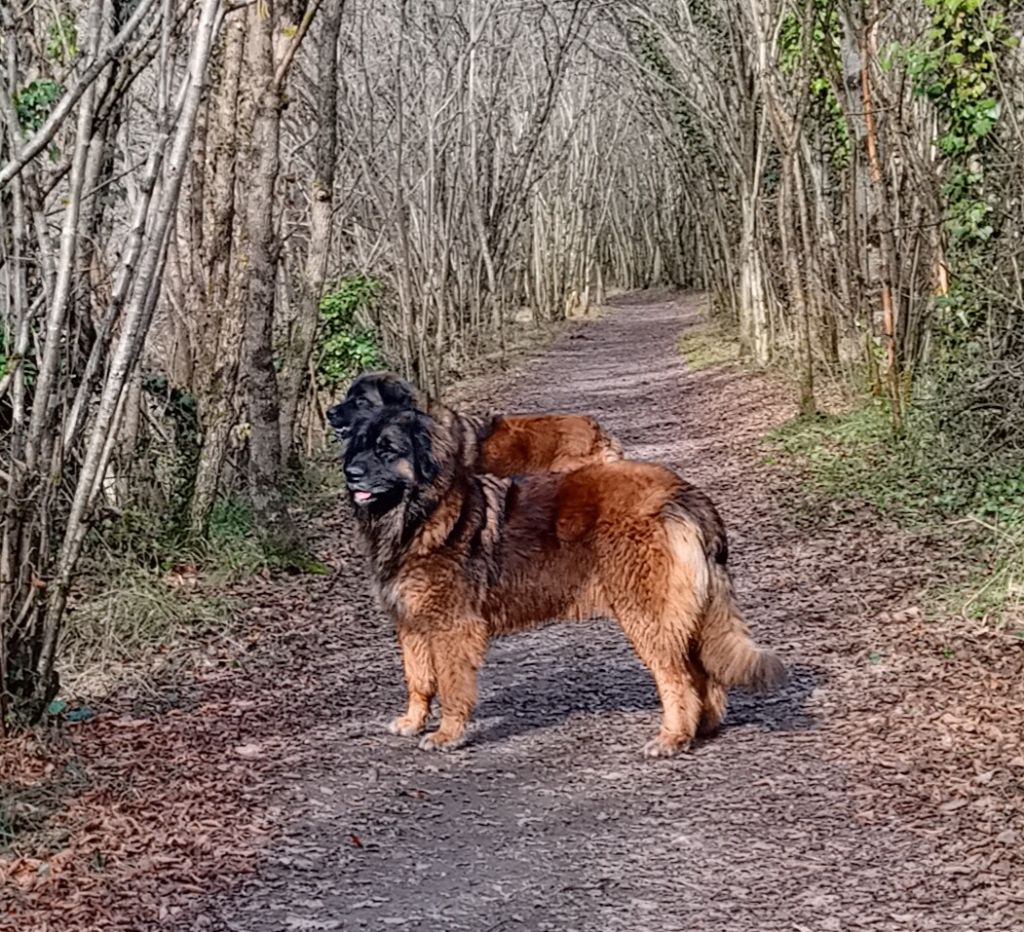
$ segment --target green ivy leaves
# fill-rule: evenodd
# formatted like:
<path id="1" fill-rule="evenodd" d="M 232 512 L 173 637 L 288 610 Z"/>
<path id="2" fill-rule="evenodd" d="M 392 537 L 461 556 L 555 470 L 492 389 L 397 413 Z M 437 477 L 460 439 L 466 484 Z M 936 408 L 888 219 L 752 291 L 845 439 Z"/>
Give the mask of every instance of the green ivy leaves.
<path id="1" fill-rule="evenodd" d="M 812 71 L 808 78 L 808 88 L 813 101 L 815 118 L 821 128 L 823 137 L 831 147 L 831 158 L 836 168 L 848 165 L 851 152 L 851 139 L 845 116 L 834 91 L 832 82 L 824 70 L 823 62 L 838 60 L 841 56 L 842 27 L 834 4 L 818 1 L 815 5 L 814 23 L 809 37 L 805 37 L 802 19 L 795 13 L 788 14 L 781 23 L 778 51 L 779 66 L 785 74 L 792 74 L 801 63 L 804 53 L 804 42 L 808 40 L 814 53 L 810 57 Z"/>
<path id="2" fill-rule="evenodd" d="M 50 24 L 46 49 L 46 54 L 51 60 L 64 64 L 69 64 L 78 54 L 78 33 L 75 21 L 71 16 L 60 14 Z"/>
<path id="3" fill-rule="evenodd" d="M 373 329 L 359 324 L 356 318 L 358 311 L 368 309 L 383 291 L 378 279 L 358 273 L 342 279 L 321 298 L 319 309 L 319 327 L 317 345 L 316 370 L 320 388 L 335 391 L 359 371 L 381 365 L 376 333 Z"/>
<path id="4" fill-rule="evenodd" d="M 64 92 L 63 86 L 51 79 L 36 79 L 14 95 L 14 104 L 17 117 L 23 132 L 27 136 L 39 129 L 49 115 L 55 103 Z"/>

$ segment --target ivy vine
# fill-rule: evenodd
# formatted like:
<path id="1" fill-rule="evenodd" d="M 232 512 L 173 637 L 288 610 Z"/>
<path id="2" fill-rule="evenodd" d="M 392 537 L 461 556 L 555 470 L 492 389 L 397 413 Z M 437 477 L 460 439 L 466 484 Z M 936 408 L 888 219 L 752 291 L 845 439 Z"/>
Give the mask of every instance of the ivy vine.
<path id="1" fill-rule="evenodd" d="M 54 104 L 63 93 L 64 89 L 62 85 L 51 79 L 38 79 L 31 82 L 15 94 L 13 102 L 18 121 L 25 135 L 30 135 L 41 127 L 51 112 Z"/>
<path id="2" fill-rule="evenodd" d="M 322 297 L 319 306 L 319 323 L 315 367 L 320 388 L 337 391 L 358 371 L 379 366 L 381 362 L 377 333 L 359 321 L 383 292 L 381 282 L 373 277 L 358 273 L 343 278 Z"/>
<path id="3" fill-rule="evenodd" d="M 841 60 L 842 25 L 834 3 L 816 0 L 811 35 L 805 38 L 802 16 L 794 12 L 786 15 L 780 26 L 778 61 L 783 74 L 792 75 L 802 61 L 805 41 L 809 41 L 814 52 L 811 58 L 811 71 L 808 77 L 808 89 L 811 101 L 811 112 L 821 130 L 823 142 L 836 169 L 849 165 L 852 143 L 844 112 L 835 94 L 833 82 L 826 71 L 823 63 Z"/>
<path id="4" fill-rule="evenodd" d="M 906 49 L 903 55 L 916 92 L 932 101 L 942 121 L 942 131 L 936 143 L 949 164 L 944 189 L 948 204 L 948 227 L 953 243 L 976 244 L 987 240 L 994 234 L 991 222 L 992 207 L 984 197 L 984 156 L 991 148 L 994 130 L 1000 117 L 1000 104 L 997 96 L 995 69 L 999 53 L 1016 45 L 1004 12 L 997 4 L 983 0 L 923 0 L 931 15 L 931 23 L 921 42 Z"/>

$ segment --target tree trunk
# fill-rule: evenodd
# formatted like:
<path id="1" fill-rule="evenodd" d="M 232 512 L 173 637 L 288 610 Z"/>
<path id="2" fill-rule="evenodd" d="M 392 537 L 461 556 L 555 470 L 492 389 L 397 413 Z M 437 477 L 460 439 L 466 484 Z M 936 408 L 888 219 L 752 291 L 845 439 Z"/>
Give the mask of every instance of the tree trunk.
<path id="1" fill-rule="evenodd" d="M 310 185 L 310 233 L 298 311 L 288 344 L 283 350 L 284 362 L 281 381 L 281 447 L 293 467 L 297 466 L 295 428 L 302 399 L 306 392 L 309 363 L 314 347 L 319 314 L 319 304 L 323 293 L 330 255 L 337 146 L 338 44 L 344 7 L 343 0 L 330 4 L 322 20 L 318 53 L 317 118 L 315 145 L 315 172 Z"/>
<path id="2" fill-rule="evenodd" d="M 893 289 L 893 262 L 895 249 L 891 230 L 892 224 L 887 207 L 886 182 L 880 157 L 870 74 L 873 51 L 870 31 L 872 26 L 865 24 L 862 31 L 861 88 L 865 126 L 865 139 L 872 193 L 872 218 L 879 236 L 882 320 L 887 362 L 886 382 L 892 406 L 892 416 L 895 429 L 900 430 L 902 426 L 902 405 L 901 366 L 896 337 L 896 314 Z"/>
<path id="3" fill-rule="evenodd" d="M 242 63 L 245 56 L 246 21 L 240 14 L 228 21 L 221 59 L 221 78 L 215 92 L 207 135 L 207 153 L 199 171 L 205 176 L 201 195 L 193 190 L 193 198 L 202 197 L 202 235 L 192 284 L 199 311 L 192 334 L 194 360 L 193 389 L 197 402 L 202 438 L 188 513 L 190 532 L 198 538 L 204 534 L 216 498 L 231 432 L 238 418 L 237 387 L 243 325 L 246 305 L 244 275 L 232 274 L 237 201 L 244 203 L 245 192 L 236 179 L 239 140 L 252 126 L 252 95 L 241 90 Z"/>
<path id="4" fill-rule="evenodd" d="M 242 384 L 249 411 L 248 487 L 255 516 L 269 547 L 286 551 L 292 547 L 296 537 L 283 494 L 279 391 L 273 353 L 273 336 L 279 247 L 274 226 L 274 193 L 280 169 L 280 120 L 284 103 L 275 80 L 273 39 L 276 16 L 262 14 L 258 4 L 248 10 L 247 62 L 251 70 L 256 106 L 253 132 L 244 157 L 247 182 L 242 249 L 247 275 L 247 309 L 242 346 Z"/>
<path id="5" fill-rule="evenodd" d="M 770 345 L 763 273 L 756 226 L 757 203 L 753 194 L 745 191 L 741 203 L 741 233 L 739 249 L 739 270 L 740 280 L 738 313 L 740 326 L 741 347 L 756 366 L 765 366 L 769 361 Z"/>

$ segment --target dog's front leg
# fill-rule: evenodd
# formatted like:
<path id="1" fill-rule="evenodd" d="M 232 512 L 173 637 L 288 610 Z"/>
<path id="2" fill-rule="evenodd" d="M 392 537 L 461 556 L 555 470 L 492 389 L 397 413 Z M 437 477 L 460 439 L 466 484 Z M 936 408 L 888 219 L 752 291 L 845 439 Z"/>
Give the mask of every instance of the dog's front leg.
<path id="1" fill-rule="evenodd" d="M 448 750 L 459 746 L 464 739 L 467 725 L 476 702 L 478 672 L 483 662 L 487 646 L 487 634 L 485 625 L 481 621 L 473 620 L 438 626 L 431 640 L 441 708 L 441 724 L 438 730 L 422 739 L 420 747 L 426 750 Z"/>
<path id="2" fill-rule="evenodd" d="M 430 704 L 436 692 L 436 678 L 431 647 L 428 636 L 421 631 L 399 624 L 398 630 L 408 695 L 407 710 L 405 714 L 392 720 L 388 727 L 392 735 L 413 736 L 423 731 L 430 713 Z"/>

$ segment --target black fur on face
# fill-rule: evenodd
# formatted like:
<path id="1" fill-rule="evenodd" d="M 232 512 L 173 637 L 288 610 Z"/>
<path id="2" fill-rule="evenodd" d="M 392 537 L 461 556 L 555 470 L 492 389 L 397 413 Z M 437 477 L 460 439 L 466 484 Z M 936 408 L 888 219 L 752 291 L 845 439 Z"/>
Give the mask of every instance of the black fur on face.
<path id="1" fill-rule="evenodd" d="M 393 406 L 403 409 L 415 408 L 416 398 L 415 391 L 411 385 L 394 374 L 386 372 L 369 372 L 358 376 L 351 384 L 343 401 L 327 410 L 327 419 L 344 449 L 357 423 L 384 407 Z"/>
<path id="2" fill-rule="evenodd" d="M 431 437 L 431 419 L 425 413 L 399 406 L 389 406 L 370 411 L 356 420 L 351 428 L 343 457 L 344 471 L 350 498 L 356 506 L 366 508 L 376 513 L 383 513 L 390 510 L 421 488 L 429 486 L 438 477 L 439 467 L 434 454 Z"/>

